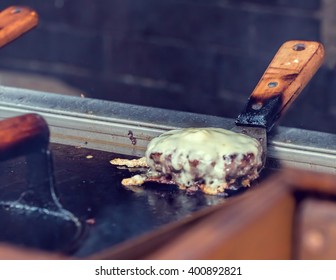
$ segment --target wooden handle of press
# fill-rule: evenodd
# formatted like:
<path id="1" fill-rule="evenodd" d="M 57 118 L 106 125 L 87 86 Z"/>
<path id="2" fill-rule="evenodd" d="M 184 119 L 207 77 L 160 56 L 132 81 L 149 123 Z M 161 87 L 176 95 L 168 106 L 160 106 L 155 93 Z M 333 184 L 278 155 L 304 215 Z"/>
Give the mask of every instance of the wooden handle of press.
<path id="1" fill-rule="evenodd" d="M 308 41 L 288 41 L 281 46 L 260 80 L 250 97 L 247 105 L 243 112 L 238 117 L 236 121 L 236 125 L 247 125 L 264 127 L 269 131 L 276 122 L 284 113 L 311 79 L 321 65 L 324 59 L 324 48 L 322 44 L 318 42 Z"/>
<path id="2" fill-rule="evenodd" d="M 37 13 L 33 10 L 27 7 L 16 6 L 12 6 L 0 12 L 0 47 L 1 47 L 12 41 L 37 25 L 38 21 L 38 17 Z"/>
<path id="3" fill-rule="evenodd" d="M 47 149 L 49 142 L 49 134 L 50 136 L 48 125 L 42 116 L 35 114 L 27 114 L 16 117 L 10 118 L 0 121 L 0 160 L 6 160 L 10 158 L 31 153 L 35 151 L 43 149 Z"/>

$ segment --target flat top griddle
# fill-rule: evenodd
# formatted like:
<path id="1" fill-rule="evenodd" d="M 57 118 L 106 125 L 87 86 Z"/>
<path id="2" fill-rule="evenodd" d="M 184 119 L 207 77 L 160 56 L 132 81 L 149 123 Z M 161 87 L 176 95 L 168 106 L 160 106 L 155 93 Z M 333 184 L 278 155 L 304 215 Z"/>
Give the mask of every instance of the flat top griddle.
<path id="1" fill-rule="evenodd" d="M 122 179 L 133 174 L 126 170 L 121 170 L 111 165 L 108 160 L 121 155 L 79 147 L 56 144 L 51 144 L 50 149 L 53 155 L 56 189 L 60 200 L 64 207 L 86 223 L 86 229 L 78 249 L 71 253 L 75 256 L 84 257 L 150 231 L 170 222 L 176 221 L 189 215 L 196 211 L 225 201 L 224 197 L 205 195 L 201 193 L 189 194 L 178 189 L 177 186 L 152 183 L 135 190 L 127 189 L 120 184 Z M 25 190 L 26 176 L 26 162 L 24 156 L 1 163 L 0 191 L 19 198 Z M 19 236 L 26 232 L 18 232 L 17 240 L 20 240 Z M 38 226 L 35 230 L 39 230 Z"/>
<path id="2" fill-rule="evenodd" d="M 84 98 L 76 98 L 47 93 L 0 87 L 0 119 L 16 116 L 29 112 L 35 112 L 45 117 L 51 130 L 51 143 L 50 148 L 53 154 L 56 186 L 62 205 L 84 221 L 88 221 L 86 231 L 77 250 L 70 253 L 75 256 L 87 256 L 155 229 L 163 225 L 186 217 L 201 209 L 225 202 L 225 198 L 205 195 L 199 193 L 191 196 L 171 185 L 148 185 L 136 192 L 124 188 L 120 183 L 121 179 L 132 175 L 126 170 L 120 170 L 108 163 L 113 157 L 142 156 L 149 140 L 165 131 L 178 127 L 188 127 L 209 126 L 231 128 L 233 120 L 223 118 L 130 105 Z M 289 128 L 279 127 L 274 135 L 270 136 L 267 168 L 279 168 L 283 166 L 297 167 L 307 170 L 328 172 L 335 175 L 336 169 L 335 162 L 336 156 L 335 135 Z M 19 198 L 24 189 L 27 174 L 25 158 L 18 158 L 13 160 L 0 163 L 0 193 Z M 262 172 L 261 180 L 273 172 L 268 169 Z M 137 141 L 135 146 L 129 136 L 130 130 Z M 17 235 L 27 234 L 23 231 Z M 248 191 L 252 191 L 259 183 Z M 93 158 L 86 158 L 91 154 Z"/>
<path id="3" fill-rule="evenodd" d="M 55 159 L 55 178 L 60 194 L 60 198 L 64 206 L 79 217 L 85 219 L 95 219 L 95 224 L 90 227 L 87 235 L 81 247 L 75 254 L 79 256 L 84 256 L 152 230 L 162 225 L 182 218 L 201 208 L 223 202 L 223 198 L 203 195 L 199 193 L 194 195 L 188 195 L 174 186 L 154 184 L 146 186 L 135 191 L 125 189 L 120 183 L 122 179 L 130 175 L 129 171 L 117 169 L 108 162 L 117 155 L 105 152 L 57 145 L 52 146 Z M 87 156 L 94 156 L 88 159 Z"/>

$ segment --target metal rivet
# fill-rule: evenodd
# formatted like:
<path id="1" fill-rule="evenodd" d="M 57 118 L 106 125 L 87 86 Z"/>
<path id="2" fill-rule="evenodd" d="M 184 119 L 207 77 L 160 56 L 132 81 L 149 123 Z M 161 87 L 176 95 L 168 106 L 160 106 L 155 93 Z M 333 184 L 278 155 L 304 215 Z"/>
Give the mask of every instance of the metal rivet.
<path id="1" fill-rule="evenodd" d="M 268 87 L 271 88 L 273 88 L 277 86 L 278 84 L 278 82 L 270 82 L 269 84 L 268 82 Z"/>
<path id="2" fill-rule="evenodd" d="M 14 8 L 11 12 L 13 13 L 11 14 L 16 14 L 21 13 L 22 10 L 19 8 Z"/>
<path id="3" fill-rule="evenodd" d="M 304 43 L 297 43 L 299 44 L 295 44 L 293 47 L 293 50 L 296 51 L 302 51 L 306 49 L 306 47 Z"/>
<path id="4" fill-rule="evenodd" d="M 263 104 L 262 102 L 258 102 L 253 104 L 251 105 L 253 106 L 251 106 L 253 110 L 260 110 L 262 108 Z"/>

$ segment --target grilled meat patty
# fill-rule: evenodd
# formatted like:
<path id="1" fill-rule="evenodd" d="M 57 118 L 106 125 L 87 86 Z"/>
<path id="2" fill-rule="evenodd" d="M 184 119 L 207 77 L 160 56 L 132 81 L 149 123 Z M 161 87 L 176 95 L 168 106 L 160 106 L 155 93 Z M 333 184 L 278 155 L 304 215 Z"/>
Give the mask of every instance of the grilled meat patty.
<path id="1" fill-rule="evenodd" d="M 215 194 L 222 193 L 227 189 L 232 189 L 243 186 L 249 186 L 251 181 L 255 180 L 259 175 L 262 164 L 262 147 L 258 141 L 246 135 L 219 128 L 187 128 L 168 131 L 151 140 L 147 147 L 146 154 L 144 158 L 130 160 L 122 159 L 115 159 L 110 162 L 114 165 L 125 165 L 132 168 L 137 167 L 147 167 L 147 171 L 129 178 L 125 178 L 121 183 L 126 186 L 132 186 L 141 185 L 146 182 L 153 181 L 178 185 L 182 189 L 186 189 L 190 191 L 200 190 L 208 194 Z"/>
<path id="2" fill-rule="evenodd" d="M 253 138 L 227 130 L 219 128 L 188 128 L 169 131 L 152 140 L 147 147 L 146 156 L 146 160 L 150 170 L 146 176 L 152 180 L 173 182 L 181 188 L 201 189 L 204 193 L 215 194 L 222 192 L 226 189 L 238 185 L 249 186 L 251 181 L 257 178 L 262 164 L 262 148 L 259 142 Z"/>

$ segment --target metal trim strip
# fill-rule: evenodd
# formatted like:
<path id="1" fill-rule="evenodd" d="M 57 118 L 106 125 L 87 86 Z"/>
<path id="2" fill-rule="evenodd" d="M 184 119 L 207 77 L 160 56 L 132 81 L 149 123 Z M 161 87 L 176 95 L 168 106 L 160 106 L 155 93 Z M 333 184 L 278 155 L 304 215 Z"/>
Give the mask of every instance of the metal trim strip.
<path id="1" fill-rule="evenodd" d="M 81 146 L 94 149 L 134 156 L 142 156 L 150 139 L 167 130 L 182 127 L 212 126 L 230 129 L 234 124 L 233 119 L 148 107 L 86 98 L 82 98 L 16 88 L 0 87 L 0 119 L 30 112 L 38 113 L 45 117 L 50 127 L 51 133 L 51 142 L 76 146 Z M 336 135 L 332 134 L 293 128 L 279 127 L 268 138 L 268 157 L 275 161 L 277 165 L 282 165 L 315 171 L 319 171 L 336 174 Z M 136 144 L 130 139 L 129 132 L 136 138 Z"/>

